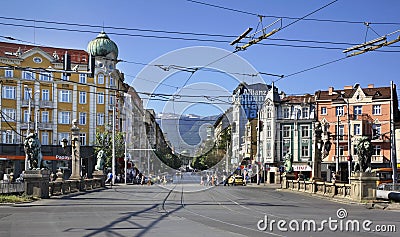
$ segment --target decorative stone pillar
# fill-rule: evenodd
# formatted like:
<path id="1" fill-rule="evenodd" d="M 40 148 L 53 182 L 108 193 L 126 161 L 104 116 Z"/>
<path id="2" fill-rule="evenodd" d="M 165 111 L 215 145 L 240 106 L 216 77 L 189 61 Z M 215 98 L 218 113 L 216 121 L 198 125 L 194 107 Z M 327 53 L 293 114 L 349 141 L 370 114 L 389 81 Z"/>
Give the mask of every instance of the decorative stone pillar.
<path id="1" fill-rule="evenodd" d="M 77 121 L 75 118 L 72 123 L 73 123 L 71 130 L 72 138 L 71 136 L 72 154 L 72 167 L 70 179 L 81 179 L 80 170 L 81 170 L 80 157 L 80 139 L 79 135 L 80 130 L 77 126 Z"/>
<path id="2" fill-rule="evenodd" d="M 48 170 L 28 170 L 24 171 L 24 176 L 25 194 L 31 196 L 42 198 L 49 198 L 49 185 L 50 171 Z"/>
<path id="3" fill-rule="evenodd" d="M 351 183 L 351 190 L 350 195 L 353 200 L 357 201 L 368 200 L 372 200 L 376 198 L 376 194 L 377 182 L 380 179 L 374 175 L 376 174 L 369 172 L 356 172 L 350 177 Z"/>

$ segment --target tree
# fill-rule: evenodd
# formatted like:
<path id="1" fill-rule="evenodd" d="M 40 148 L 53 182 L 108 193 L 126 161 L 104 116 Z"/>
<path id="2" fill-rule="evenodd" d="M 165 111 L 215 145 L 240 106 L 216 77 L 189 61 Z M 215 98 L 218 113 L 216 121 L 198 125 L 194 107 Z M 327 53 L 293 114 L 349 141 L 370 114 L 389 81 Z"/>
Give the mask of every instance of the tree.
<path id="1" fill-rule="evenodd" d="M 105 167 L 107 168 L 111 168 L 112 166 L 112 132 L 107 130 L 101 132 L 98 128 L 96 132 L 95 149 L 95 156 L 97 156 L 98 152 L 102 149 L 104 153 L 106 158 L 105 159 Z M 116 159 L 119 158 L 124 158 L 125 154 L 125 141 L 124 136 L 126 135 L 122 132 L 115 132 L 115 155 Z"/>

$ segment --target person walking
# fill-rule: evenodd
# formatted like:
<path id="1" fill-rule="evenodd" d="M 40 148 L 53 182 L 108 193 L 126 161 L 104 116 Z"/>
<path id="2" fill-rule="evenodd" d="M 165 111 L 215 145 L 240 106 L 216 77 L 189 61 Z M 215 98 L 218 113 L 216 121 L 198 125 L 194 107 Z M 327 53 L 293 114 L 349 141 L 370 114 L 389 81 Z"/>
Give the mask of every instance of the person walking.
<path id="1" fill-rule="evenodd" d="M 111 171 L 109 171 L 107 175 L 107 179 L 105 183 L 106 183 L 110 182 L 111 188 L 113 184 L 113 182 L 112 178 L 113 180 L 113 175 Z"/>

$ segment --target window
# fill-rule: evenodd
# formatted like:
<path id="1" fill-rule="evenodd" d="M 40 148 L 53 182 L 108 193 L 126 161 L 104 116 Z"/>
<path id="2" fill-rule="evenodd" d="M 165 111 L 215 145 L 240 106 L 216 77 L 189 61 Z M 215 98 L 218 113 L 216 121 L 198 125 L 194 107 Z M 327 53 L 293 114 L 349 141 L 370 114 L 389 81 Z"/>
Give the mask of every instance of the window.
<path id="1" fill-rule="evenodd" d="M 59 123 L 62 124 L 70 124 L 70 112 L 65 111 L 61 111 L 60 113 L 59 111 Z"/>
<path id="2" fill-rule="evenodd" d="M 309 146 L 307 145 L 302 145 L 301 150 L 301 156 L 304 157 L 309 157 Z"/>
<path id="3" fill-rule="evenodd" d="M 6 69 L 5 71 L 5 75 L 3 75 L 7 78 L 12 78 L 13 76 L 13 70 Z"/>
<path id="4" fill-rule="evenodd" d="M 43 89 L 42 92 L 42 101 L 49 101 L 50 99 L 50 93 L 48 89 Z"/>
<path id="5" fill-rule="evenodd" d="M 61 143 L 63 139 L 66 139 L 70 144 L 69 133 L 59 133 L 59 145 L 62 145 L 62 143 Z"/>
<path id="6" fill-rule="evenodd" d="M 5 99 L 16 99 L 16 88 L 12 86 L 4 86 L 3 88 L 3 92 L 2 92 L 4 100 Z"/>
<path id="7" fill-rule="evenodd" d="M 79 113 L 79 124 L 81 125 L 85 125 L 86 123 L 86 113 L 81 113 L 83 112 Z"/>
<path id="8" fill-rule="evenodd" d="M 354 106 L 354 115 L 361 115 L 362 113 L 362 106 L 360 105 L 356 106 Z"/>
<path id="9" fill-rule="evenodd" d="M 104 75 L 102 74 L 98 74 L 98 84 L 104 84 Z"/>
<path id="10" fill-rule="evenodd" d="M 24 123 L 28 123 L 30 118 L 30 115 L 28 110 L 24 110 Z"/>
<path id="11" fill-rule="evenodd" d="M 342 106 L 337 106 L 336 109 L 336 116 L 343 116 L 344 114 L 344 107 Z"/>
<path id="12" fill-rule="evenodd" d="M 359 124 L 354 124 L 354 135 L 361 135 L 361 125 Z"/>
<path id="13" fill-rule="evenodd" d="M 104 113 L 98 113 L 97 116 L 97 125 L 104 125 L 104 120 L 105 116 Z"/>
<path id="14" fill-rule="evenodd" d="M 31 96 L 31 88 L 24 88 L 24 100 L 30 100 Z"/>
<path id="15" fill-rule="evenodd" d="M 381 154 L 381 146 L 379 145 L 375 145 L 377 146 L 373 146 L 373 155 L 378 156 L 382 155 Z"/>
<path id="16" fill-rule="evenodd" d="M 61 79 L 65 81 L 69 81 L 69 76 L 68 76 L 64 73 L 61 74 Z"/>
<path id="17" fill-rule="evenodd" d="M 272 134 L 271 128 L 271 124 L 269 123 L 267 123 L 266 130 L 266 136 L 269 138 L 271 138 Z"/>
<path id="18" fill-rule="evenodd" d="M 2 133 L 2 143 L 11 144 L 15 143 L 14 142 L 14 132 L 10 130 L 5 130 L 7 131 L 1 131 Z"/>
<path id="19" fill-rule="evenodd" d="M 115 96 L 114 95 L 110 95 L 109 100 L 110 98 L 109 103 L 109 104 L 114 105 L 115 104 L 114 100 Z"/>
<path id="20" fill-rule="evenodd" d="M 109 85 L 111 86 L 115 86 L 115 82 L 113 77 L 110 76 L 110 80 Z"/>
<path id="21" fill-rule="evenodd" d="M 381 115 L 381 105 L 373 105 L 373 115 Z"/>
<path id="22" fill-rule="evenodd" d="M 272 143 L 268 142 L 266 144 L 266 155 L 267 157 L 271 157 L 272 156 L 271 151 L 271 144 Z"/>
<path id="23" fill-rule="evenodd" d="M 16 118 L 16 110 L 11 108 L 3 108 L 3 113 L 5 121 L 11 122 L 15 122 Z"/>
<path id="24" fill-rule="evenodd" d="M 309 126 L 301 126 L 301 137 L 309 137 Z"/>
<path id="25" fill-rule="evenodd" d="M 344 125 L 339 125 L 339 129 L 338 134 L 339 137 L 337 137 L 341 140 L 343 140 L 344 132 Z M 335 131 L 337 131 L 337 124 L 336 127 Z"/>
<path id="26" fill-rule="evenodd" d="M 282 155 L 281 160 L 283 160 L 286 155 L 286 154 L 290 152 L 290 146 L 283 146 L 282 149 Z"/>
<path id="27" fill-rule="evenodd" d="M 79 103 L 82 104 L 86 104 L 86 92 L 84 91 L 80 91 L 79 94 Z"/>
<path id="28" fill-rule="evenodd" d="M 44 81 L 51 81 L 51 73 L 47 72 L 40 72 L 39 76 L 39 80 Z"/>
<path id="29" fill-rule="evenodd" d="M 71 98 L 71 91 L 69 90 L 60 90 L 59 95 L 59 102 L 67 102 L 67 103 L 72 101 Z"/>
<path id="30" fill-rule="evenodd" d="M 302 108 L 302 118 L 305 119 L 309 118 L 309 108 Z"/>
<path id="31" fill-rule="evenodd" d="M 272 110 L 273 109 L 269 108 L 267 110 L 267 118 L 271 118 L 272 116 Z"/>
<path id="32" fill-rule="evenodd" d="M 373 137 L 377 138 L 378 137 L 381 135 L 381 125 L 379 124 L 373 124 L 372 127 L 372 133 Z"/>
<path id="33" fill-rule="evenodd" d="M 82 73 L 80 74 L 79 75 L 79 82 L 82 83 L 86 83 L 87 81 L 87 75 Z"/>
<path id="34" fill-rule="evenodd" d="M 42 111 L 41 114 L 42 115 L 41 118 L 41 122 L 44 123 L 49 123 L 49 111 Z"/>
<path id="35" fill-rule="evenodd" d="M 102 92 L 98 93 L 98 104 L 104 104 L 104 94 L 105 93 Z"/>
<path id="36" fill-rule="evenodd" d="M 344 154 L 344 146 L 339 146 L 339 156 L 343 156 Z"/>
<path id="37" fill-rule="evenodd" d="M 86 134 L 84 133 L 80 133 L 80 144 L 81 146 L 85 146 L 86 144 Z"/>
<path id="38" fill-rule="evenodd" d="M 327 108 L 325 107 L 321 107 L 321 115 L 327 115 Z"/>
<path id="39" fill-rule="evenodd" d="M 35 74 L 33 72 L 27 71 L 23 71 L 22 75 L 22 79 L 31 80 L 35 80 Z"/>
<path id="40" fill-rule="evenodd" d="M 290 133 L 291 127 L 289 126 L 283 126 L 283 129 L 282 134 L 284 138 L 288 138 L 290 137 Z"/>
<path id="41" fill-rule="evenodd" d="M 290 109 L 288 108 L 283 108 L 283 118 L 289 118 L 290 116 Z"/>
<path id="42" fill-rule="evenodd" d="M 49 133 L 47 132 L 42 132 L 41 140 L 41 144 L 44 145 L 49 145 Z"/>

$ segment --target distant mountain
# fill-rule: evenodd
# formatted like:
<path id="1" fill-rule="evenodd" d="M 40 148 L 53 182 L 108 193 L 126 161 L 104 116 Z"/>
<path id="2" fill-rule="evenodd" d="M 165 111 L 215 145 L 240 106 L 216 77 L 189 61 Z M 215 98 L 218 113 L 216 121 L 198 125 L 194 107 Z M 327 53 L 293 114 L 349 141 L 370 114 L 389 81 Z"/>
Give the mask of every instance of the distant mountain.
<path id="1" fill-rule="evenodd" d="M 190 147 L 194 147 L 201 144 L 202 140 L 207 138 L 207 133 L 209 133 L 214 130 L 206 129 L 213 126 L 216 120 L 220 115 L 208 116 L 204 117 L 192 114 L 184 115 L 180 115 L 169 113 L 157 114 L 157 121 L 166 137 L 177 150 L 190 149 L 187 145 Z M 214 134 L 208 134 L 209 136 Z"/>

